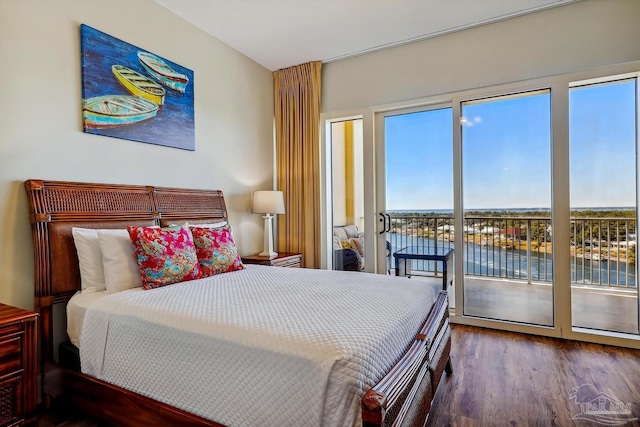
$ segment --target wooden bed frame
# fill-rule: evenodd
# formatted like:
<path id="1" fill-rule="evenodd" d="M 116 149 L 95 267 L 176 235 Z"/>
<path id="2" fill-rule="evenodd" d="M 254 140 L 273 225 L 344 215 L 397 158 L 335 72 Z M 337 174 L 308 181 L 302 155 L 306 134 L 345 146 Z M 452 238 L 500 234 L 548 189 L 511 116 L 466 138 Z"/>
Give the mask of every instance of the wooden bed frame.
<path id="1" fill-rule="evenodd" d="M 54 360 L 53 319 L 53 304 L 66 304 L 74 293 L 80 289 L 80 277 L 77 256 L 72 236 L 72 227 L 95 228 L 124 228 L 128 225 L 156 225 L 165 226 L 180 222 L 200 223 L 215 222 L 228 219 L 222 191 L 126 185 L 119 185 L 36 180 L 24 181 L 28 196 L 33 240 L 35 271 L 35 306 L 40 314 L 40 334 L 43 386 L 43 401 L 48 405 L 57 402 L 70 404 L 117 425 L 136 426 L 161 425 L 202 426 L 222 426 L 217 423 L 102 381 L 61 365 Z M 443 371 L 452 373 L 449 355 L 451 343 L 446 292 L 441 292 L 412 344 L 400 359 L 378 383 L 364 394 L 362 401 L 363 426 L 415 426 L 424 424 Z"/>

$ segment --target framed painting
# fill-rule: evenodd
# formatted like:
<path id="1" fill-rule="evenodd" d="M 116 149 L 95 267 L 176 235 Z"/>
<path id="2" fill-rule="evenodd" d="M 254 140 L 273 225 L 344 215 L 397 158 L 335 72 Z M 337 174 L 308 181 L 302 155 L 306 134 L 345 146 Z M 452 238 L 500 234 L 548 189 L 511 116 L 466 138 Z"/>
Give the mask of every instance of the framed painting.
<path id="1" fill-rule="evenodd" d="M 82 24 L 80 28 L 81 39 L 82 91 L 83 123 L 84 132 L 194 151 L 195 146 L 194 97 L 194 72 L 157 55 Z"/>

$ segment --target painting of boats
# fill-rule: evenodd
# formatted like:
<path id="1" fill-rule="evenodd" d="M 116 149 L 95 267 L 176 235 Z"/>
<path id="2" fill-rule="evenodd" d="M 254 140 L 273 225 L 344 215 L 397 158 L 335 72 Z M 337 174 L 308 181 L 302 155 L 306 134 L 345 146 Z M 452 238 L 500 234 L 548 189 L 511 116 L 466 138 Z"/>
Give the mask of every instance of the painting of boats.
<path id="1" fill-rule="evenodd" d="M 105 95 L 91 98 L 83 101 L 83 119 L 85 127 L 97 129 L 105 128 L 109 128 L 132 124 L 153 118 L 157 113 L 159 107 L 155 103 L 134 95 Z"/>
<path id="2" fill-rule="evenodd" d="M 160 106 L 164 104 L 165 95 L 165 91 L 159 84 L 129 68 L 118 64 L 112 66 L 112 72 L 116 78 L 131 94 L 140 96 Z"/>
<path id="3" fill-rule="evenodd" d="M 144 48 L 133 45 L 82 23 L 80 29 L 83 131 L 91 134 L 193 151 L 195 150 L 194 77 L 193 71 Z"/>
<path id="4" fill-rule="evenodd" d="M 150 75 L 166 86 L 179 92 L 184 93 L 189 80 L 186 75 L 177 72 L 169 66 L 163 60 L 152 54 L 147 52 L 138 52 L 137 56 L 141 64 Z"/>

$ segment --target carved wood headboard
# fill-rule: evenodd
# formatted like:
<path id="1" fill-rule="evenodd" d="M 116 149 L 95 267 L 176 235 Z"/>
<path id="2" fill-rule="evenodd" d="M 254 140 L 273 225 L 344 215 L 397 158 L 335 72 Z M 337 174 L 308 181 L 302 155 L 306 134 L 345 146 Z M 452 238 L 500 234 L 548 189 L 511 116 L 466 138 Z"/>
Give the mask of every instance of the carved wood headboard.
<path id="1" fill-rule="evenodd" d="M 52 309 L 54 303 L 66 303 L 80 287 L 80 277 L 77 255 L 72 235 L 72 227 L 104 229 L 124 228 L 128 225 L 144 226 L 149 225 L 165 226 L 186 221 L 193 223 L 215 222 L 228 219 L 223 193 L 218 190 L 207 190 L 144 186 L 53 181 L 31 179 L 24 182 L 28 195 L 34 254 L 34 272 L 35 306 L 41 315 L 40 319 L 43 361 L 53 360 L 53 328 Z"/>

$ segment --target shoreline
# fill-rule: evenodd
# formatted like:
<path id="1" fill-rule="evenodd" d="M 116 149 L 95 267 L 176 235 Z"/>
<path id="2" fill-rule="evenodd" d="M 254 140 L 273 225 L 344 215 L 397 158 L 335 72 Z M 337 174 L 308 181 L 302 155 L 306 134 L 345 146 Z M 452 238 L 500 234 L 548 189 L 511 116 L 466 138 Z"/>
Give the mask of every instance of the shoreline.
<path id="1" fill-rule="evenodd" d="M 576 247 L 572 245 L 570 248 L 570 256 L 574 258 L 587 260 L 595 262 L 614 262 L 627 263 L 627 248 L 606 248 L 602 250 L 598 247 L 586 254 L 582 253 L 576 253 Z M 527 251 L 527 240 L 523 239 L 511 238 L 503 236 L 485 237 L 473 234 L 473 239 L 469 239 L 469 236 L 464 236 L 462 240 L 466 243 L 471 243 L 484 247 L 494 247 L 502 249 Z M 452 242 L 455 236 L 455 232 L 438 232 L 437 234 L 432 231 L 414 230 L 410 233 L 404 233 L 393 227 L 390 233 L 436 240 L 442 242 Z M 531 246 L 531 252 L 541 254 L 552 254 L 552 242 L 548 241 L 541 244 L 533 242 Z M 636 265 L 633 261 L 629 265 Z M 609 255 L 613 255 L 612 259 Z"/>

